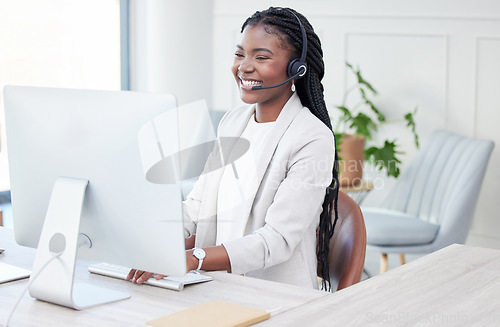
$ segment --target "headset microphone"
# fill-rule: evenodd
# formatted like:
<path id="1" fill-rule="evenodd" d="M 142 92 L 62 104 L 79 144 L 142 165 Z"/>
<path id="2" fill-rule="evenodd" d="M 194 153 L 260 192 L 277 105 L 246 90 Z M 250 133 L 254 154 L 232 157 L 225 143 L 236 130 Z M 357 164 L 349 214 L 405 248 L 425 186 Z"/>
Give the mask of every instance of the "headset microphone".
<path id="1" fill-rule="evenodd" d="M 301 77 L 305 74 L 306 70 L 306 68 L 304 65 L 303 67 L 304 72 L 299 71 L 299 72 L 294 75 L 283 82 L 276 85 L 268 86 L 253 86 L 251 90 L 258 90 L 274 88 L 281 86 L 296 78 L 300 78 Z"/>
<path id="2" fill-rule="evenodd" d="M 302 35 L 302 45 L 303 43 L 302 51 L 300 59 L 295 59 L 290 61 L 287 68 L 287 73 L 289 78 L 283 82 L 276 85 L 268 86 L 253 86 L 250 90 L 258 90 L 274 88 L 281 86 L 285 84 L 294 79 L 298 79 L 302 77 L 306 74 L 307 69 L 307 65 L 305 61 L 307 52 L 307 37 L 305 29 L 303 26 L 301 21 L 293 11 L 287 10 L 294 15 L 299 23 Z"/>

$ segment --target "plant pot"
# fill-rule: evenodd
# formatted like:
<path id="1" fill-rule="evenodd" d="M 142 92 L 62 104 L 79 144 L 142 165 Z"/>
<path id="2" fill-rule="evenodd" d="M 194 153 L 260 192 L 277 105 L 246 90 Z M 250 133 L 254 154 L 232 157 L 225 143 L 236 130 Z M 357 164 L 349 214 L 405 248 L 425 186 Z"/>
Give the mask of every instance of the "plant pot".
<path id="1" fill-rule="evenodd" d="M 339 177 L 340 185 L 344 187 L 358 185 L 362 180 L 363 170 L 365 138 L 362 136 L 350 134 L 344 134 L 341 145 L 339 145 L 339 157 L 343 158 L 339 162 Z"/>

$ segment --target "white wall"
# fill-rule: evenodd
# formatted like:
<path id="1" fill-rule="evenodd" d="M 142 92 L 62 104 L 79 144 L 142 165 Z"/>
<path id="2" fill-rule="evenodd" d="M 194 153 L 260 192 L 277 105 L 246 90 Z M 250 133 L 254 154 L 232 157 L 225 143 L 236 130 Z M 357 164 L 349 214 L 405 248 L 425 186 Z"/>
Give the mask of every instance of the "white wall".
<path id="1" fill-rule="evenodd" d="M 192 0 L 188 1 L 168 0 L 130 0 L 130 44 L 131 48 L 130 59 L 131 68 L 130 72 L 131 84 L 131 89 L 135 91 L 156 92 L 168 92 L 176 95 L 180 104 L 184 104 L 204 98 L 211 107 L 212 87 L 212 53 L 213 45 L 212 38 L 213 4 L 211 0 Z"/>
<path id="2" fill-rule="evenodd" d="M 326 100 L 332 112 L 335 104 L 339 104 L 346 86 L 349 82 L 344 65 L 345 60 L 360 65 L 365 77 L 373 84 L 380 94 L 376 102 L 387 114 L 389 118 L 400 116 L 418 106 L 417 127 L 423 144 L 434 129 L 443 128 L 466 135 L 495 140 L 497 147 L 493 153 L 480 197 L 468 243 L 500 248 L 500 220 L 497 215 L 500 208 L 497 195 L 500 191 L 500 172 L 497 168 L 500 162 L 500 129 L 497 124 L 500 120 L 500 79 L 500 2 L 492 0 L 467 1 L 463 0 L 426 0 L 415 2 L 391 0 L 313 0 L 273 1 L 255 0 L 251 2 L 214 0 L 213 84 L 218 86 L 213 89 L 213 106 L 224 111 L 239 103 L 238 94 L 229 70 L 241 23 L 256 10 L 263 10 L 271 5 L 292 7 L 307 16 L 322 40 L 326 67 L 324 83 Z M 403 169 L 414 156 L 416 152 L 410 133 L 400 125 L 395 124 L 386 128 L 380 136 L 397 137 L 406 153 L 403 157 Z M 377 205 L 394 183 L 393 179 L 385 179 L 384 188 L 372 192 L 366 200 L 365 205 Z"/>
<path id="3" fill-rule="evenodd" d="M 212 109 L 227 110 L 241 102 L 230 71 L 234 50 L 242 22 L 255 11 L 265 9 L 271 5 L 292 7 L 306 15 L 322 39 L 326 68 L 324 81 L 326 101 L 333 115 L 335 105 L 340 103 L 344 91 L 351 81 L 345 70 L 344 61 L 359 65 L 365 77 L 380 91 L 376 102 L 390 118 L 398 117 L 418 106 L 419 110 L 416 117 L 421 143 L 425 143 L 430 133 L 437 128 L 443 128 L 466 135 L 491 139 L 500 145 L 500 129 L 496 124 L 500 119 L 500 98 L 496 95 L 500 87 L 500 3 L 494 0 L 424 0 L 416 2 L 392 0 L 297 0 L 279 1 L 259 0 L 249 1 L 211 0 L 173 1 L 151 0 L 145 1 L 131 0 L 131 64 L 132 90 L 172 92 L 184 103 L 205 98 Z M 500 219 L 497 219 L 500 172 L 496 167 L 500 162 L 500 149 L 495 148 L 484 183 L 468 243 L 500 248 Z M 400 123 L 385 127 L 378 139 L 388 136 L 398 139 L 405 153 L 403 157 L 403 170 L 417 152 L 412 143 L 412 136 Z M 364 204 L 375 205 L 382 200 L 394 183 L 394 179 L 384 178 L 383 188 L 373 191 L 367 198 Z M 384 176 L 370 171 L 367 176 L 372 178 Z"/>

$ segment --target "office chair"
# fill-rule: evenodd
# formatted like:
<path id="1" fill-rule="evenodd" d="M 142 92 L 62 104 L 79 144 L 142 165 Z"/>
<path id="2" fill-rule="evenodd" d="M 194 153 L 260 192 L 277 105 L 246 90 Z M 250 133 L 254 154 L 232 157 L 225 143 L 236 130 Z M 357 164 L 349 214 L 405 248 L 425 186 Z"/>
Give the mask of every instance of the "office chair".
<path id="1" fill-rule="evenodd" d="M 494 146 L 493 141 L 474 139 L 443 130 L 439 130 L 432 133 L 426 145 L 419 152 L 408 168 L 399 178 L 395 186 L 379 208 L 362 207 L 367 233 L 367 248 L 381 252 L 381 273 L 387 270 L 387 253 L 400 253 L 401 265 L 405 262 L 404 253 L 429 253 L 455 243 L 463 244 L 466 240 L 489 159 Z"/>
<path id="2" fill-rule="evenodd" d="M 331 286 L 332 290 L 340 290 L 357 283 L 361 280 L 364 265 L 366 249 L 366 231 L 362 213 L 357 203 L 344 192 L 339 191 L 338 204 L 338 220 L 336 224 L 333 236 L 330 240 L 329 253 L 329 269 Z M 318 264 L 318 277 L 320 274 L 320 269 Z"/>

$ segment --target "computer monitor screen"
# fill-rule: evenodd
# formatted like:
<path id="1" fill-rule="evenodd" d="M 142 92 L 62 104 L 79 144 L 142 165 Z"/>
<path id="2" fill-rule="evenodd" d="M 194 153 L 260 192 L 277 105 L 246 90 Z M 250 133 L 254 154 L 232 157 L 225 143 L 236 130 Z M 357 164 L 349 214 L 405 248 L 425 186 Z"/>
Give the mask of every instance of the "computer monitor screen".
<path id="1" fill-rule="evenodd" d="M 185 260 L 182 215 L 181 193 L 178 184 L 155 184 L 146 180 L 142 164 L 138 141 L 138 133 L 141 128 L 159 115 L 177 107 L 174 95 L 116 91 L 99 91 L 11 86 L 5 86 L 4 92 L 6 128 L 11 188 L 13 222 L 16 241 L 22 245 L 37 247 L 51 197 L 56 197 L 53 190 L 56 181 L 66 178 L 88 181 L 83 199 L 79 231 L 90 238 L 93 247 L 81 247 L 77 256 L 169 275 L 181 275 L 185 273 Z M 178 140 L 172 138 L 172 146 L 178 146 Z M 63 190 L 62 202 L 70 202 L 63 199 L 68 191 Z M 168 135 L 177 135 L 178 131 L 173 130 Z M 57 199 L 53 201 L 64 207 Z M 169 124 L 173 129 L 178 125 Z"/>

